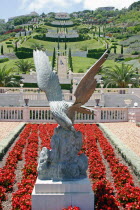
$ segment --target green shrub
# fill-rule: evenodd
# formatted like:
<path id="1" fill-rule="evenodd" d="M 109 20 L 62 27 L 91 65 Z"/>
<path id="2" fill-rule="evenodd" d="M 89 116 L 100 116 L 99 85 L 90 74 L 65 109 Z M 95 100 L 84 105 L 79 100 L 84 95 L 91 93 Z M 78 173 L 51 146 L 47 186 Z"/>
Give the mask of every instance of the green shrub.
<path id="1" fill-rule="evenodd" d="M 0 58 L 0 63 L 6 62 L 9 61 L 9 58 L 2 58 L 1 60 Z"/>
<path id="2" fill-rule="evenodd" d="M 134 51 L 133 50 L 132 55 L 139 55 L 139 52 L 138 51 Z"/>
<path id="3" fill-rule="evenodd" d="M 12 44 L 8 44 L 7 47 L 8 48 L 13 48 L 13 45 Z"/>
<path id="4" fill-rule="evenodd" d="M 79 69 L 78 72 L 79 73 L 84 73 L 84 70 L 83 69 Z"/>
<path id="5" fill-rule="evenodd" d="M 22 48 L 18 48 L 16 54 L 15 52 L 16 56 L 20 59 L 31 58 L 33 57 L 33 49 L 21 47 Z"/>
<path id="6" fill-rule="evenodd" d="M 104 48 L 100 48 L 98 49 L 92 49 L 88 50 L 87 57 L 92 58 L 98 59 L 102 56 L 106 49 Z"/>
<path id="7" fill-rule="evenodd" d="M 9 42 L 4 42 L 7 44 L 12 44 L 12 42 L 8 41 Z"/>

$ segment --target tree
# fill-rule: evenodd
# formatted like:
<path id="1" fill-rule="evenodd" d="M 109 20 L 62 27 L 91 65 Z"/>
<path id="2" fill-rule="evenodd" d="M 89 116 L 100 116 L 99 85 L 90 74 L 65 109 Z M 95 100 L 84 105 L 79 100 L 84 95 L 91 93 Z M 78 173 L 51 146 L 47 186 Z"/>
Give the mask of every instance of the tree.
<path id="1" fill-rule="evenodd" d="M 17 52 L 18 48 L 18 45 L 16 41 L 15 44 L 15 50 L 14 48 L 15 52 Z"/>
<path id="2" fill-rule="evenodd" d="M 139 75 L 137 73 L 135 69 L 133 69 L 133 67 L 129 65 L 124 65 L 126 64 L 122 63 L 121 66 L 117 65 L 112 69 L 113 68 L 107 67 L 103 68 L 102 72 L 103 76 L 103 78 L 107 87 L 111 85 L 121 88 L 125 88 L 128 87 L 128 84 L 132 84 L 136 85 L 137 81 Z"/>
<path id="3" fill-rule="evenodd" d="M 52 62 L 52 70 L 55 66 L 56 54 L 55 49 L 54 47 Z"/>
<path id="4" fill-rule="evenodd" d="M 99 27 L 99 38 L 100 36 L 100 25 Z"/>
<path id="5" fill-rule="evenodd" d="M 32 63 L 27 60 L 22 59 L 16 62 L 15 63 L 16 67 L 17 65 L 18 71 L 19 71 L 26 74 L 30 69 L 34 69 L 35 68 L 33 63 Z"/>
<path id="6" fill-rule="evenodd" d="M 16 77 L 16 71 L 13 69 L 11 67 L 9 70 L 6 66 L 6 65 L 0 68 L 0 87 L 5 87 L 9 85 L 15 86 L 19 86 L 20 81 L 20 77 L 18 80 Z"/>
<path id="7" fill-rule="evenodd" d="M 3 55 L 4 54 L 3 49 L 3 45 L 1 45 L 1 54 Z"/>
<path id="8" fill-rule="evenodd" d="M 123 54 L 123 45 L 121 45 L 121 54 Z"/>
<path id="9" fill-rule="evenodd" d="M 32 47 L 31 45 L 32 49 L 37 50 L 35 49 L 42 50 L 44 51 L 45 50 L 44 45 L 42 45 L 38 43 L 34 43 L 33 45 L 32 43 Z"/>

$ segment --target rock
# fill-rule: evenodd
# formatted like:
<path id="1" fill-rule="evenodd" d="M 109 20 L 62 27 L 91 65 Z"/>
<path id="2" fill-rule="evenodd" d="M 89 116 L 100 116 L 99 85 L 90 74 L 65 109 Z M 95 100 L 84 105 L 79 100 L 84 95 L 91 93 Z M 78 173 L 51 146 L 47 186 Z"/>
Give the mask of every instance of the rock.
<path id="1" fill-rule="evenodd" d="M 88 166 L 88 162 L 87 158 L 84 154 L 78 155 L 78 152 L 81 150 L 82 146 L 82 136 L 81 132 L 77 131 L 73 131 L 67 130 L 60 126 L 55 129 L 54 137 L 53 135 L 51 142 L 51 146 L 52 150 L 48 150 L 48 149 L 44 147 L 41 152 L 39 160 L 38 169 L 38 178 L 42 180 L 68 180 L 86 178 L 86 171 Z"/>

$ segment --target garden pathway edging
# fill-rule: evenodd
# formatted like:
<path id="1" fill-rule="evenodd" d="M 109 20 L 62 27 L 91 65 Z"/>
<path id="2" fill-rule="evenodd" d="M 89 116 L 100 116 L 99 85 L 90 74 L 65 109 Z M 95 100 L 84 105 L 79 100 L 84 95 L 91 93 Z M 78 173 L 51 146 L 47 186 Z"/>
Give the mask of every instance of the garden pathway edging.
<path id="1" fill-rule="evenodd" d="M 0 141 L 0 160 L 1 160 L 7 150 L 10 146 L 12 142 L 13 142 L 24 127 L 26 123 L 25 122 L 21 122 L 8 136 Z"/>
<path id="2" fill-rule="evenodd" d="M 136 175 L 138 175 L 140 178 L 140 160 L 139 156 L 135 153 L 126 145 L 124 145 L 124 143 L 106 127 L 103 123 L 99 123 L 99 127 L 104 131 L 106 135 L 112 143 L 117 149 L 122 156 L 126 161 L 133 169 Z"/>

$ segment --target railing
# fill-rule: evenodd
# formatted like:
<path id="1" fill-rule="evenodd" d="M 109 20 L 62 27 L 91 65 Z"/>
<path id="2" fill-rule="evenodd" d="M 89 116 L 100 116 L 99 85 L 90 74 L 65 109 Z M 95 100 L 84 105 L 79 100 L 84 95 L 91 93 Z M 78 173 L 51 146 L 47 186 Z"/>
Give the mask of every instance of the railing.
<path id="1" fill-rule="evenodd" d="M 99 95 L 99 93 L 112 94 L 133 94 L 139 97 L 140 97 L 140 88 L 96 88 L 94 93 L 98 93 Z M 21 88 L 23 87 L 19 88 L 5 87 L 0 87 L 0 93 L 5 93 L 10 94 L 14 93 L 15 94 L 19 93 L 30 94 L 37 94 L 41 93 L 40 94 L 45 93 L 42 91 L 38 89 L 40 88 Z M 75 91 L 76 87 L 76 85 L 74 89 Z M 64 94 L 66 94 L 65 91 Z"/>
<path id="2" fill-rule="evenodd" d="M 137 93 L 135 94 L 140 95 L 140 88 L 96 88 L 95 91 L 95 93 L 99 93 L 103 91 L 105 93 L 117 93 L 122 94 L 126 93 L 124 94 L 130 93 L 128 94 L 133 93 L 133 94 Z M 35 93 L 44 92 L 38 89 L 40 88 L 22 88 L 18 87 L 20 88 L 6 87 L 0 87 L 0 93 L 15 93 L 19 92 L 30 93 Z"/>
<path id="3" fill-rule="evenodd" d="M 140 108 L 119 108 L 121 107 L 113 108 L 95 107 L 93 112 L 91 115 L 87 114 L 76 113 L 75 116 L 75 122 L 81 122 L 86 123 L 84 122 L 90 123 L 109 122 L 126 122 L 130 120 L 133 121 L 140 121 Z M 53 119 L 51 112 L 49 107 L 30 107 L 27 106 L 23 107 L 0 107 L 0 121 L 15 121 L 34 122 L 55 122 Z"/>

